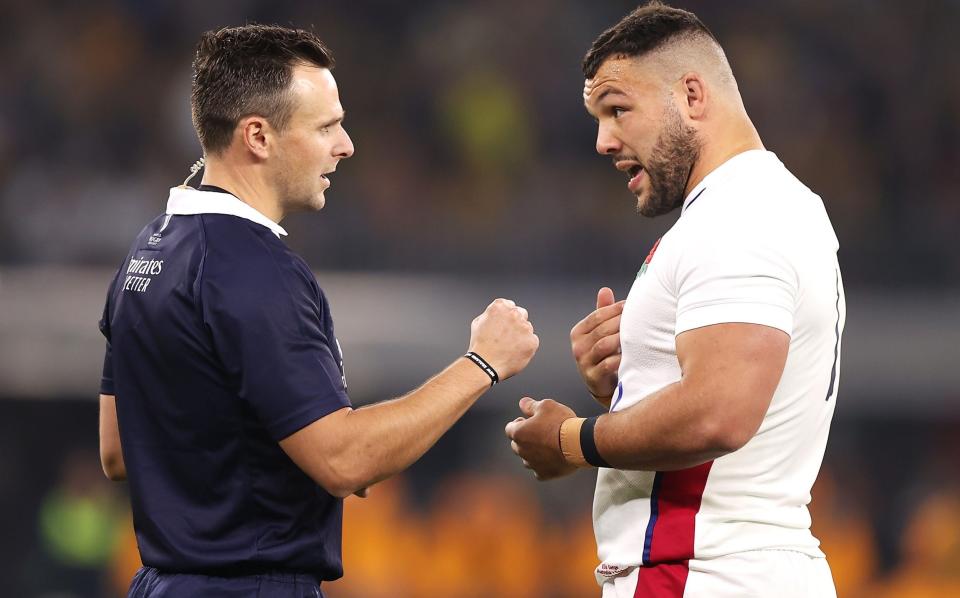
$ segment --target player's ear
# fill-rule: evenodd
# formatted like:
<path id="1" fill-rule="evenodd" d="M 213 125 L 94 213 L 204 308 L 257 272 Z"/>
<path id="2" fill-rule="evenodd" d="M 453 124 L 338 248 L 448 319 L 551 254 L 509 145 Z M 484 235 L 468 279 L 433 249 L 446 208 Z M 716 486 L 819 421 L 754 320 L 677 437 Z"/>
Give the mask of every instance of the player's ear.
<path id="1" fill-rule="evenodd" d="M 702 120 L 706 113 L 706 105 L 708 98 L 708 88 L 702 76 L 695 72 L 690 72 L 683 75 L 680 80 L 680 93 L 686 108 L 686 114 L 692 120 Z"/>
<path id="2" fill-rule="evenodd" d="M 251 115 L 241 119 L 238 125 L 238 129 L 241 141 L 246 149 L 260 159 L 266 159 L 269 155 L 269 138 L 272 134 L 272 129 L 265 118 L 255 115 Z"/>

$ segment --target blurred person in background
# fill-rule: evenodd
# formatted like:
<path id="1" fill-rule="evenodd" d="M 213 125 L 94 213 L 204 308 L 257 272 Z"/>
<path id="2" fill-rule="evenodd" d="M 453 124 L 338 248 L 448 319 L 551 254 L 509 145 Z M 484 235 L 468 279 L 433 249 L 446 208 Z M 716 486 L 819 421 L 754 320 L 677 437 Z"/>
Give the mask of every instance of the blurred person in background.
<path id="1" fill-rule="evenodd" d="M 33 597 L 89 598 L 109 595 L 109 580 L 104 572 L 113 556 L 118 543 L 125 513 L 118 493 L 103 477 L 96 466 L 95 454 L 91 450 L 74 448 L 68 452 L 62 464 L 59 481 L 41 501 L 38 522 L 39 544 L 37 552 L 31 554 L 24 571 L 27 592 Z"/>
<path id="2" fill-rule="evenodd" d="M 596 149 L 625 174 L 641 215 L 653 217 L 681 209 L 679 220 L 654 246 L 639 271 L 626 302 L 616 302 L 608 287 L 598 293 L 596 310 L 571 330 L 572 350 L 589 392 L 608 409 L 610 414 L 584 419 L 559 402 L 521 399 L 521 416 L 506 426 L 514 450 L 541 480 L 569 474 L 581 467 L 600 467 L 594 502 L 594 524 L 601 563 L 595 572 L 605 598 L 644 596 L 710 597 L 771 596 L 823 598 L 836 595 L 830 569 L 810 530 L 809 493 L 820 468 L 835 407 L 845 306 L 837 255 L 838 241 L 820 198 L 799 182 L 763 144 L 746 112 L 730 66 L 716 38 L 694 14 L 654 1 L 635 10 L 597 38 L 584 60 L 586 110 L 599 122 Z"/>
<path id="3" fill-rule="evenodd" d="M 207 161 L 199 190 L 184 185 L 171 189 L 166 212 L 143 228 L 110 286 L 100 327 L 107 340 L 100 399 L 100 446 L 103 469 L 112 480 L 128 479 L 137 541 L 144 567 L 136 574 L 127 595 L 139 597 L 244 596 L 321 596 L 320 582 L 341 577 L 342 499 L 402 470 L 421 457 L 490 386 L 521 371 L 533 357 L 539 342 L 523 308 L 499 298 L 472 322 L 468 353 L 405 397 L 354 410 L 347 395 L 341 354 L 327 301 L 306 263 L 283 244 L 280 221 L 291 212 L 321 210 L 333 170 L 355 150 L 345 130 L 330 50 L 311 32 L 278 27 L 250 25 L 204 33 L 197 48 L 192 95 L 193 119 Z"/>

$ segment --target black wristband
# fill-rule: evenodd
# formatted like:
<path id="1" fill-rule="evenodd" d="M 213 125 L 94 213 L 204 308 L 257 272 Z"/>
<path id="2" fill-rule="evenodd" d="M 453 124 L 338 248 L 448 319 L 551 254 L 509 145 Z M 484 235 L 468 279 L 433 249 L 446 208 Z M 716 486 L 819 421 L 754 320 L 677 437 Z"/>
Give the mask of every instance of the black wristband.
<path id="1" fill-rule="evenodd" d="M 599 467 L 610 468 L 610 465 L 599 453 L 596 446 L 594 436 L 594 429 L 598 416 L 586 418 L 580 429 L 580 434 L 581 450 L 586 461 L 592 466 Z"/>
<path id="2" fill-rule="evenodd" d="M 476 353 L 471 351 L 465 354 L 464 357 L 470 360 L 474 363 L 490 377 L 491 381 L 491 387 L 499 382 L 499 377 L 497 372 L 492 366 Z"/>

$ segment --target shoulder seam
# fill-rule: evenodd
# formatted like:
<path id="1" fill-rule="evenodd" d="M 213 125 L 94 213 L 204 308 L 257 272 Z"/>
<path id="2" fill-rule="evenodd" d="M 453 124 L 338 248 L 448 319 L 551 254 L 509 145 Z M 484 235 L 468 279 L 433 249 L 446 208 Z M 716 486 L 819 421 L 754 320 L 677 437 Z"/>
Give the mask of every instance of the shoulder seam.
<path id="1" fill-rule="evenodd" d="M 283 274 L 283 269 L 281 264 L 277 262 L 274 252 L 266 244 L 263 239 L 258 236 L 257 241 L 263 246 L 275 268 L 282 285 L 284 286 L 285 296 L 288 303 L 293 312 L 296 313 L 296 306 L 293 301 L 292 295 L 285 276 Z M 297 318 L 297 327 L 302 339 L 307 338 L 307 334 L 303 327 L 303 322 Z M 274 233 L 270 231 L 271 236 Z"/>
<path id="2" fill-rule="evenodd" d="M 196 298 L 196 303 L 195 307 L 201 322 L 205 324 L 205 320 L 203 306 L 203 282 L 205 271 L 205 266 L 208 248 L 207 245 L 206 224 L 202 214 L 199 214 L 199 220 L 200 246 L 201 254 L 196 277 L 194 284 L 194 290 Z"/>
<path id="3" fill-rule="evenodd" d="M 264 252 L 283 288 L 285 300 L 290 308 L 295 311 L 295 306 L 288 282 L 284 272 L 283 266 L 277 259 L 273 250 L 269 245 L 268 239 L 260 235 L 258 229 L 253 227 L 262 228 L 264 232 L 275 237 L 272 231 L 254 222 L 238 219 L 241 226 L 244 226 L 245 234 L 252 237 L 251 241 Z M 298 318 L 297 323 L 297 329 L 302 338 L 308 337 L 302 323 Z M 204 241 L 204 257 L 206 254 L 206 238 Z M 278 237 L 277 240 L 283 245 Z"/>

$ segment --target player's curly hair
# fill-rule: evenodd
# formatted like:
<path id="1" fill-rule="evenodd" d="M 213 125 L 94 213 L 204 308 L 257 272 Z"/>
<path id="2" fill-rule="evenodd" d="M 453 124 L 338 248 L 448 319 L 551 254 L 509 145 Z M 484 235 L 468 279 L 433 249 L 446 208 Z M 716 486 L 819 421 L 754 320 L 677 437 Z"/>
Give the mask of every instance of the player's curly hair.
<path id="1" fill-rule="evenodd" d="M 605 60 L 611 57 L 638 57 L 646 54 L 683 35 L 707 36 L 715 42 L 716 38 L 695 14 L 687 11 L 669 6 L 658 0 L 654 0 L 637 8 L 614 25 L 599 35 L 584 58 L 582 64 L 583 73 L 587 79 L 593 78 Z"/>
<path id="2" fill-rule="evenodd" d="M 289 90 L 293 66 L 300 62 L 331 69 L 334 64 L 332 53 L 314 33 L 305 30 L 257 24 L 206 31 L 200 38 L 193 63 L 194 74 L 191 96 L 193 122 L 205 153 L 219 154 L 230 145 L 235 127 L 241 118 L 253 114 L 263 116 L 278 130 L 282 131 L 288 122 L 293 108 Z"/>

